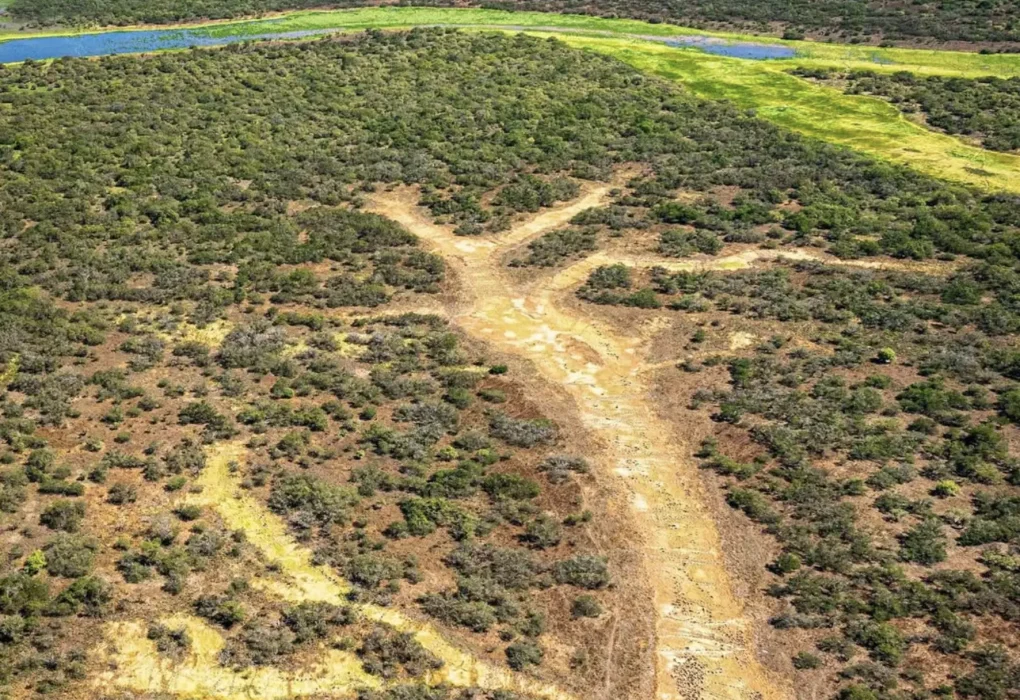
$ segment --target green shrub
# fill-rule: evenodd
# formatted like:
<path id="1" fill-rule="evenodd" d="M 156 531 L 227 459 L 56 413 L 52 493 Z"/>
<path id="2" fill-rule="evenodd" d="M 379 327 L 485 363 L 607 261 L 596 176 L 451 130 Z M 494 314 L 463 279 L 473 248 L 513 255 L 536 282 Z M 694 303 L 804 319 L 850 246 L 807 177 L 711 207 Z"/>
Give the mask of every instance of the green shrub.
<path id="1" fill-rule="evenodd" d="M 955 496 L 960 492 L 960 486 L 955 481 L 946 479 L 947 480 L 940 480 L 933 488 L 931 494 L 939 498 L 947 498 Z"/>
<path id="2" fill-rule="evenodd" d="M 112 587 L 104 580 L 95 576 L 87 576 L 73 581 L 71 585 L 63 591 L 54 599 L 49 611 L 50 614 L 65 616 L 80 614 L 92 617 L 102 617 L 113 597 Z"/>
<path id="3" fill-rule="evenodd" d="M 196 614 L 229 629 L 241 623 L 246 617 L 245 611 L 240 602 L 228 596 L 220 596 L 204 595 L 195 600 L 194 606 Z"/>
<path id="4" fill-rule="evenodd" d="M 355 623 L 357 616 L 355 610 L 350 607 L 342 607 L 324 602 L 312 601 L 314 602 L 303 602 L 285 609 L 282 616 L 283 623 L 293 632 L 295 641 L 299 644 L 318 639 L 323 639 L 329 636 L 335 628 L 349 625 Z"/>
<path id="5" fill-rule="evenodd" d="M 823 663 L 822 659 L 816 655 L 803 651 L 799 652 L 793 657 L 792 662 L 794 667 L 799 670 L 806 670 L 815 669 L 821 667 Z"/>
<path id="6" fill-rule="evenodd" d="M 697 253 L 709 255 L 715 255 L 724 247 L 718 236 L 710 231 L 699 229 L 691 232 L 680 229 L 664 231 L 660 237 L 658 252 L 664 255 L 674 257 L 685 257 Z"/>
<path id="7" fill-rule="evenodd" d="M 801 557 L 794 553 L 787 552 L 780 555 L 776 560 L 773 567 L 776 572 L 782 574 L 792 573 L 798 570 L 802 565 Z"/>
<path id="8" fill-rule="evenodd" d="M 158 622 L 151 622 L 147 631 L 147 638 L 154 642 L 158 652 L 169 657 L 173 660 L 179 661 L 189 652 L 192 646 L 192 639 L 186 628 L 173 628 Z"/>
<path id="9" fill-rule="evenodd" d="M 529 666 L 534 665 L 540 665 L 544 657 L 544 650 L 535 641 L 528 639 L 522 639 L 508 646 L 505 651 L 508 664 L 511 668 L 518 671 L 523 670 Z"/>
<path id="10" fill-rule="evenodd" d="M 77 532 L 85 516 L 86 507 L 84 502 L 60 499 L 53 502 L 45 507 L 40 516 L 40 523 L 53 530 L 59 530 L 67 532 Z"/>
<path id="11" fill-rule="evenodd" d="M 99 545 L 94 539 L 76 535 L 61 533 L 49 541 L 43 548 L 47 570 L 51 575 L 69 578 L 80 578 L 89 574 L 92 570 Z"/>
<path id="12" fill-rule="evenodd" d="M 444 498 L 413 498 L 400 501 L 399 506 L 404 517 L 405 526 L 403 530 L 389 530 L 390 536 L 406 534 L 419 537 L 429 535 L 439 527 L 449 527 L 450 535 L 459 540 L 467 539 L 473 536 L 477 524 L 473 515 Z"/>
<path id="13" fill-rule="evenodd" d="M 579 555 L 572 558 L 559 562 L 554 566 L 553 570 L 556 581 L 561 584 L 567 584 L 591 590 L 603 588 L 609 584 L 610 580 L 607 564 L 604 558 L 591 555 Z"/>
<path id="14" fill-rule="evenodd" d="M 279 514 L 289 514 L 295 512 L 308 513 L 316 523 L 323 526 L 346 521 L 350 509 L 359 499 L 355 490 L 348 487 L 331 485 L 311 475 L 303 474 L 284 473 L 273 481 L 268 503 L 270 509 Z"/>
<path id="15" fill-rule="evenodd" d="M 559 484 L 565 482 L 571 473 L 577 473 L 584 474 L 589 472 L 590 468 L 587 462 L 583 457 L 564 455 L 546 457 L 539 466 L 539 470 L 545 472 L 547 477 L 552 484 Z"/>
<path id="16" fill-rule="evenodd" d="M 137 500 L 137 488 L 133 485 L 124 482 L 120 482 L 110 486 L 107 493 L 107 501 L 112 504 L 117 505 L 123 505 L 133 503 Z"/>
<path id="17" fill-rule="evenodd" d="M 726 498 L 727 502 L 731 507 L 741 510 L 751 519 L 764 524 L 773 524 L 779 522 L 780 517 L 769 504 L 767 499 L 760 493 L 747 489 L 733 488 L 728 491 Z"/>
<path id="18" fill-rule="evenodd" d="M 529 448 L 542 443 L 549 443 L 555 438 L 556 432 L 555 427 L 550 421 L 543 419 L 534 420 L 516 419 L 501 413 L 494 413 L 490 419 L 489 425 L 491 435 L 506 442 L 511 445 L 519 447 Z"/>
<path id="19" fill-rule="evenodd" d="M 481 488 L 494 500 L 504 499 L 525 500 L 537 497 L 541 491 L 540 486 L 532 480 L 515 474 L 500 473 L 487 476 L 481 481 Z"/>
<path id="20" fill-rule="evenodd" d="M 997 406 L 1002 416 L 1003 416 L 1013 423 L 1020 425 L 1020 388 L 1014 388 L 1000 394 L 998 401 Z"/>
<path id="21" fill-rule="evenodd" d="M 454 549 L 446 559 L 446 563 L 466 579 L 477 579 L 488 580 L 502 588 L 513 591 L 523 590 L 544 584 L 544 567 L 527 550 L 503 548 L 488 544 L 478 545 L 470 543 L 464 543 Z M 574 578 L 583 580 L 588 571 L 582 563 L 572 568 L 567 566 L 566 574 L 573 574 Z M 603 560 L 598 558 L 597 562 L 602 565 L 601 573 L 608 579 Z M 598 573 L 589 575 L 593 579 Z"/>
<path id="22" fill-rule="evenodd" d="M 851 626 L 848 630 L 848 635 L 858 644 L 867 649 L 874 660 L 893 666 L 898 665 L 906 649 L 907 644 L 900 632 L 891 624 L 880 622 L 862 621 Z"/>
<path id="23" fill-rule="evenodd" d="M 559 523 L 550 516 L 543 514 L 527 523 L 521 539 L 537 549 L 545 549 L 558 545 L 562 539 L 562 529 Z"/>
<path id="24" fill-rule="evenodd" d="M 442 667 L 443 662 L 428 651 L 409 633 L 402 633 L 381 625 L 376 625 L 364 639 L 357 651 L 366 672 L 386 678 L 394 678 L 401 668 L 411 677 L 420 677 L 431 671 Z"/>
<path id="25" fill-rule="evenodd" d="M 886 347 L 879 350 L 876 356 L 876 361 L 880 364 L 894 364 L 897 359 L 897 354 L 894 349 Z"/>
<path id="26" fill-rule="evenodd" d="M 470 600 L 444 595 L 433 594 L 424 596 L 418 600 L 424 612 L 448 624 L 467 628 L 475 632 L 482 633 L 487 631 L 499 621 L 495 610 L 489 603 L 482 601 Z"/>
<path id="27" fill-rule="evenodd" d="M 574 618 L 582 618 L 580 617 L 592 618 L 599 617 L 603 611 L 602 607 L 598 600 L 593 596 L 585 594 L 575 598 L 571 605 L 571 613 Z"/>

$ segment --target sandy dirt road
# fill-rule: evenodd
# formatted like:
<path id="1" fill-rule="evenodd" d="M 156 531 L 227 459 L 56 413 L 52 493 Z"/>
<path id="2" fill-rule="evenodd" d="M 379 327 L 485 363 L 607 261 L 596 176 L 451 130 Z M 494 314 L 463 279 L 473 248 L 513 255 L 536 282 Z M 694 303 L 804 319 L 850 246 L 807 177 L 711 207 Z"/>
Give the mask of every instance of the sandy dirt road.
<path id="1" fill-rule="evenodd" d="M 536 287 L 518 287 L 504 271 L 502 260 L 508 250 L 568 221 L 578 211 L 607 201 L 610 184 L 589 188 L 578 201 L 540 215 L 500 237 L 457 237 L 449 228 L 432 223 L 416 205 L 417 197 L 410 189 L 375 194 L 368 209 L 401 223 L 442 254 L 460 283 L 460 294 L 449 315 L 461 329 L 501 350 L 527 359 L 543 379 L 569 391 L 584 424 L 603 447 L 601 454 L 591 455 L 599 478 L 628 493 L 638 531 L 642 533 L 645 571 L 654 592 L 656 612 L 655 687 L 659 699 L 777 700 L 793 696 L 788 686 L 762 667 L 755 655 L 751 625 L 733 591 L 723 560 L 718 532 L 706 505 L 691 454 L 694 450 L 649 406 L 643 339 L 618 337 L 611 329 L 557 304 L 557 297 L 578 282 L 598 257 L 574 266 Z M 746 266 L 752 261 L 719 259 L 710 264 L 720 270 Z"/>

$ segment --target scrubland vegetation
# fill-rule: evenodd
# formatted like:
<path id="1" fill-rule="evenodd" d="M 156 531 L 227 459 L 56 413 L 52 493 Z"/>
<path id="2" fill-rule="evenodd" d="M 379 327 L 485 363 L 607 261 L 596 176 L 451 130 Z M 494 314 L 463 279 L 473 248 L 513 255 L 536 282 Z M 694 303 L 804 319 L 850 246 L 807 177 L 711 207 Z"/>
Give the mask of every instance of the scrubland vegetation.
<path id="1" fill-rule="evenodd" d="M 434 294 L 446 283 L 446 264 L 397 223 L 359 210 L 366 194 L 391 184 L 417 185 L 426 211 L 464 236 L 500 233 L 519 217 L 577 195 L 580 180 L 605 180 L 620 163 L 642 166 L 611 203 L 532 243 L 517 265 L 555 265 L 619 237 L 653 234 L 662 257 L 718 254 L 726 245 L 815 246 L 849 260 L 879 256 L 961 263 L 950 279 L 796 263 L 754 272 L 691 274 L 611 266 L 596 270 L 579 294 L 594 302 L 809 325 L 810 348 L 778 335 L 751 358 L 707 359 L 688 368 L 729 366 L 731 386 L 697 394 L 696 402 L 730 432 L 703 447 L 702 459 L 727 487 L 728 500 L 777 540 L 772 595 L 791 606 L 773 622 L 810 640 L 793 663 L 804 673 L 829 673 L 828 692 L 850 698 L 1010 697 L 1018 663 L 1007 633 L 1015 624 L 1017 464 L 1010 447 L 1020 415 L 1020 364 L 1010 338 L 1018 330 L 1018 200 L 946 183 L 786 133 L 730 106 L 701 100 L 605 57 L 575 52 L 552 40 L 421 30 L 305 43 L 21 65 L 0 70 L 0 359 L 6 366 L 0 409 L 0 679 L 10 689 L 88 696 L 89 651 L 102 646 L 102 620 L 144 619 L 148 639 L 169 664 L 186 658 L 194 642 L 187 630 L 154 615 L 197 615 L 227 639 L 219 660 L 225 667 L 302 666 L 325 646 L 352 652 L 365 672 L 396 685 L 362 698 L 460 698 L 459 691 L 416 686 L 443 662 L 411 635 L 359 616 L 347 605 L 275 600 L 251 580 L 272 581 L 281 571 L 209 508 L 190 502 L 210 444 L 239 439 L 249 458 L 230 466 L 246 493 L 282 519 L 299 544 L 351 586 L 347 602 L 403 609 L 498 663 L 582 690 L 603 682 L 605 628 L 621 604 L 620 572 L 592 537 L 601 515 L 587 510 L 581 488 L 593 471 L 559 423 L 523 395 L 511 370 L 470 346 L 439 316 L 390 312 L 386 305 Z M 937 667 L 910 663 L 921 653 L 940 654 Z M 730 449 L 733 430 L 746 436 L 743 452 Z"/>
<path id="2" fill-rule="evenodd" d="M 417 6 L 482 6 L 495 9 L 583 14 L 607 17 L 619 17 L 704 27 L 773 32 L 778 24 L 789 38 L 801 38 L 806 34 L 831 40 L 857 43 L 878 40 L 921 41 L 1020 42 L 1020 18 L 1010 0 L 960 0 L 951 3 L 930 1 L 893 5 L 875 0 L 769 0 L 750 2 L 746 0 L 694 0 L 651 3 L 646 0 L 501 0 L 479 3 L 450 0 L 413 0 L 402 4 Z M 251 16 L 267 12 L 322 7 L 350 7 L 370 4 L 357 0 L 326 3 L 309 0 L 137 0 L 102 0 L 85 4 L 68 0 L 12 0 L 9 9 L 16 19 L 43 24 L 94 23 L 98 24 L 165 23 L 193 20 Z"/>
<path id="3" fill-rule="evenodd" d="M 205 466 L 204 446 L 232 438 L 246 441 L 251 460 L 235 465 L 244 487 L 285 520 L 296 539 L 351 584 L 350 602 L 403 607 L 492 649 L 493 660 L 519 670 L 545 666 L 545 634 L 577 648 L 577 673 L 601 652 L 582 635 L 614 597 L 609 563 L 592 550 L 577 483 L 587 472 L 583 459 L 562 451 L 558 427 L 515 396 L 505 365 L 487 366 L 436 316 L 370 314 L 393 298 L 436 292 L 446 266 L 398 224 L 354 208 L 378 180 L 422 183 L 424 201 L 440 218 L 479 229 L 577 194 L 575 175 L 602 176 L 617 157 L 606 146 L 630 139 L 609 115 L 627 99 L 612 93 L 632 78 L 611 60 L 592 60 L 545 41 L 418 32 L 408 35 L 168 56 L 32 64 L 0 71 L 2 103 L 3 228 L 12 244 L 3 255 L 6 382 L 3 407 L 1 630 L 4 684 L 72 695 L 87 692 L 88 648 L 102 644 L 102 620 L 143 618 L 156 650 L 175 663 L 187 658 L 192 641 L 186 629 L 152 619 L 155 613 L 196 614 L 227 638 L 220 660 L 227 668 L 300 665 L 325 644 L 353 652 L 367 672 L 394 683 L 420 681 L 441 662 L 407 634 L 360 618 L 344 607 L 269 601 L 249 581 L 275 570 L 212 510 L 187 503 Z M 573 95 L 592 104 L 583 121 L 597 126 L 587 139 L 573 139 L 583 118 L 566 114 Z M 475 125 L 459 118 L 469 104 L 479 105 Z M 483 193 L 499 191 L 491 206 L 478 205 Z M 539 148 L 523 134 L 543 134 Z M 340 320 L 351 309 L 367 317 Z M 116 89 L 123 78 L 138 91 Z M 490 139 L 495 124 L 507 135 Z M 488 90 L 476 81 L 490 72 Z"/>
<path id="4" fill-rule="evenodd" d="M 814 69 L 798 69 L 792 72 L 799 76 L 817 80 L 839 87 L 849 94 L 874 95 L 888 99 L 907 115 L 920 115 L 928 126 L 956 135 L 964 135 L 979 140 L 984 148 L 1000 151 L 1020 151 L 1020 79 L 1014 78 L 1005 79 L 992 77 L 973 79 L 933 77 L 920 77 L 908 72 L 885 74 L 863 71 L 843 73 L 834 70 Z"/>
<path id="5" fill-rule="evenodd" d="M 1018 380 L 1015 338 L 1020 328 L 1017 295 L 1020 285 L 1015 256 L 966 262 L 948 276 L 925 272 L 856 270 L 812 262 L 780 262 L 760 270 L 672 273 L 662 268 L 636 271 L 619 265 L 595 270 L 579 294 L 589 300 L 685 313 L 698 328 L 687 347 L 696 352 L 717 324 L 734 315 L 774 330 L 749 356 L 728 357 L 703 351 L 682 361 L 679 368 L 694 378 L 726 368 L 728 385 L 710 381 L 693 393 L 689 409 L 709 412 L 718 427 L 696 455 L 724 489 L 726 502 L 760 527 L 777 544 L 767 594 L 783 603 L 769 622 L 801 648 L 791 662 L 802 673 L 825 675 L 843 698 L 1011 698 L 1020 672 L 1012 639 L 999 633 L 1016 625 L 1016 533 L 1012 525 L 1020 492 L 1020 463 L 1016 458 Z"/>
<path id="6" fill-rule="evenodd" d="M 42 0 L 38 1 L 12 0 L 8 8 L 12 15 L 21 20 L 49 24 L 65 24 L 88 23 L 107 25 L 150 23 L 158 24 L 209 19 L 220 19 L 249 16 L 275 11 L 322 7 L 325 3 L 312 0 L 103 0 L 86 4 L 56 0 Z M 358 4 L 341 2 L 332 4 L 341 6 Z"/>

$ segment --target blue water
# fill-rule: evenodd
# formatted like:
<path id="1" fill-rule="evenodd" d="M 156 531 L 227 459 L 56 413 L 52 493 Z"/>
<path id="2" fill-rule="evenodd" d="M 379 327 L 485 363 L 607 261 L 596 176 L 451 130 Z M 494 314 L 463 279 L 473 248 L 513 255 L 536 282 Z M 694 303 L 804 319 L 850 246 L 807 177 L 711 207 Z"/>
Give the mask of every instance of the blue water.
<path id="1" fill-rule="evenodd" d="M 789 47 L 781 45 L 744 42 L 727 42 L 718 38 L 699 36 L 685 36 L 668 39 L 665 43 L 672 46 L 695 48 L 712 54 L 730 57 L 754 60 L 781 59 L 793 58 L 796 54 L 795 50 Z"/>
<path id="2" fill-rule="evenodd" d="M 214 46 L 260 39 L 295 39 L 335 32 L 340 29 L 323 29 L 286 32 L 232 35 L 214 34 L 204 29 L 165 29 L 94 33 L 69 36 L 39 37 L 0 41 L 0 63 L 22 62 L 29 59 L 36 60 L 58 59 L 64 57 L 90 57 L 119 54 L 138 53 L 203 46 Z M 712 37 L 698 36 L 685 36 L 672 38 L 647 37 L 676 47 L 693 48 L 717 55 L 754 60 L 793 58 L 796 54 L 793 49 L 780 45 L 745 42 L 729 42 Z"/>
<path id="3" fill-rule="evenodd" d="M 294 39 L 328 33 L 328 30 L 312 30 L 232 36 L 213 36 L 206 30 L 167 29 L 163 30 L 145 30 L 17 39 L 0 42 L 0 63 L 20 62 L 28 59 L 41 60 L 68 57 L 86 57 L 130 53 L 138 53 L 170 49 L 180 49 L 201 46 L 214 46 L 259 39 Z"/>

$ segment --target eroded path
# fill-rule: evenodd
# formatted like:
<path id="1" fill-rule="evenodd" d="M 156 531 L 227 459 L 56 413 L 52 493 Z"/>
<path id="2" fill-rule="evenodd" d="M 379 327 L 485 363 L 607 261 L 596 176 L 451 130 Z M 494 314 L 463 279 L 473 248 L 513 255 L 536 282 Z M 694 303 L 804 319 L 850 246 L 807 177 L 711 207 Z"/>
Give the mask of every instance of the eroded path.
<path id="1" fill-rule="evenodd" d="M 811 261 L 829 265 L 867 270 L 915 273 L 939 276 L 947 276 L 959 267 L 960 262 L 895 260 L 891 259 L 840 259 L 813 249 L 799 248 L 767 249 L 750 248 L 740 252 L 721 257 L 694 260 L 688 259 L 668 259 L 640 253 L 597 252 L 565 267 L 543 284 L 548 291 L 563 291 L 584 283 L 592 271 L 601 266 L 621 264 L 634 268 L 649 268 L 658 267 L 673 272 L 687 271 L 740 270 L 752 267 L 755 263 L 781 260 L 792 261 Z"/>
<path id="2" fill-rule="evenodd" d="M 660 699 L 778 700 L 793 695 L 781 681 L 768 673 L 755 658 L 752 630 L 725 571 L 718 532 L 703 499 L 689 445 L 649 406 L 647 378 L 657 366 L 645 360 L 645 339 L 621 337 L 609 327 L 557 303 L 560 295 L 578 286 L 596 266 L 620 262 L 636 267 L 657 265 L 672 270 L 735 270 L 780 257 L 869 267 L 913 268 L 915 264 L 869 261 L 842 263 L 810 249 L 748 250 L 731 256 L 701 260 L 664 260 L 641 254 L 596 253 L 533 285 L 520 285 L 507 274 L 503 262 L 509 251 L 566 222 L 582 210 L 606 203 L 613 184 L 589 186 L 576 201 L 538 214 L 503 236 L 463 238 L 430 221 L 416 205 L 417 193 L 406 189 L 375 195 L 370 208 L 397 221 L 432 244 L 444 255 L 462 285 L 455 309 L 429 309 L 446 314 L 468 333 L 529 360 L 543 379 L 568 389 L 587 428 L 599 439 L 605 451 L 592 457 L 604 477 L 630 496 L 656 610 L 656 689 Z M 179 664 L 160 657 L 142 622 L 116 622 L 109 627 L 109 671 L 97 677 L 97 686 L 193 697 L 281 699 L 302 696 L 351 696 L 359 688 L 380 688 L 384 681 L 363 671 L 358 657 L 345 650 L 323 648 L 313 664 L 296 671 L 265 667 L 238 672 L 218 663 L 225 639 L 218 630 L 195 616 L 177 615 L 162 622 L 187 629 L 194 642 L 191 655 Z M 349 584 L 328 568 L 314 565 L 311 553 L 292 538 L 284 522 L 253 497 L 241 491 L 232 463 L 243 463 L 248 455 L 242 442 L 213 444 L 192 502 L 214 508 L 230 529 L 242 530 L 277 573 L 251 582 L 270 596 L 291 602 L 322 601 L 345 606 Z M 410 633 L 445 664 L 425 680 L 433 684 L 516 691 L 547 700 L 576 700 L 569 692 L 472 655 L 443 636 L 437 628 L 392 609 L 358 604 L 362 616 Z"/>
<path id="3" fill-rule="evenodd" d="M 643 534 L 644 557 L 657 611 L 656 685 L 658 698 L 780 699 L 792 693 L 764 669 L 755 656 L 751 628 L 724 567 L 718 531 L 705 504 L 691 455 L 693 446 L 684 444 L 669 424 L 658 417 L 646 399 L 649 388 L 642 377 L 647 367 L 642 340 L 619 337 L 609 328 L 556 304 L 556 294 L 578 282 L 578 267 L 571 268 L 538 289 L 522 290 L 505 274 L 501 260 L 508 247 L 518 245 L 547 229 L 532 222 L 506 236 L 497 238 L 462 238 L 428 220 L 416 205 L 414 192 L 404 190 L 377 194 L 369 209 L 398 221 L 442 253 L 462 284 L 452 320 L 468 333 L 500 349 L 527 358 L 545 380 L 566 388 L 576 403 L 583 422 L 604 445 L 604 453 L 592 456 L 604 479 L 614 479 L 619 488 L 628 491 L 637 526 Z M 747 266 L 750 261 L 720 259 L 711 264 L 720 268 Z M 585 200 L 601 200 L 609 190 L 606 185 L 585 195 Z"/>
<path id="4" fill-rule="evenodd" d="M 348 651 L 324 647 L 314 665 L 294 672 L 266 666 L 239 671 L 220 665 L 219 654 L 226 642 L 218 630 L 195 616 L 179 615 L 161 620 L 174 628 L 186 627 L 194 643 L 188 659 L 175 664 L 157 654 L 155 643 L 147 638 L 144 622 L 114 622 L 109 628 L 111 670 L 98 676 L 95 684 L 101 688 L 117 687 L 145 692 L 161 692 L 180 697 L 272 700 L 305 696 L 353 697 L 358 689 L 384 687 L 383 680 L 364 671 L 357 656 Z M 212 445 L 207 451 L 207 464 L 197 482 L 202 490 L 188 499 L 196 504 L 214 508 L 229 528 L 244 531 L 248 543 L 256 548 L 279 573 L 271 578 L 256 578 L 250 583 L 270 595 L 289 602 L 317 601 L 346 606 L 349 584 L 327 567 L 313 564 L 312 553 L 292 538 L 285 523 L 262 503 L 241 490 L 232 464 L 245 462 L 248 453 L 241 441 Z M 554 686 L 484 660 L 449 642 L 434 626 L 409 617 L 396 610 L 361 603 L 354 606 L 363 617 L 413 635 L 418 642 L 443 661 L 443 666 L 424 679 L 428 684 L 513 691 L 545 700 L 577 700 L 574 696 Z"/>

